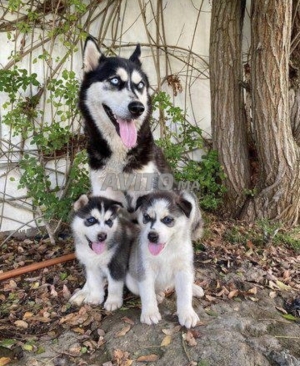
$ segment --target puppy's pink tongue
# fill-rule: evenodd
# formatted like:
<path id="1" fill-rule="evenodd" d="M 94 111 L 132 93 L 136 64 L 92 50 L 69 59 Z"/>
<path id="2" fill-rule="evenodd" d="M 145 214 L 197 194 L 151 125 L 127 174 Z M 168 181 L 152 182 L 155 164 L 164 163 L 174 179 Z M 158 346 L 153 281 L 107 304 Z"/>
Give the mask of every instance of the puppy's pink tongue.
<path id="1" fill-rule="evenodd" d="M 163 249 L 164 248 L 164 244 L 162 243 L 155 243 L 149 242 L 148 245 L 149 250 L 151 254 L 155 256 L 159 254 Z"/>
<path id="2" fill-rule="evenodd" d="M 136 145 L 137 137 L 137 132 L 136 127 L 134 123 L 134 120 L 125 120 L 118 118 L 117 117 L 117 121 L 119 124 L 120 136 L 122 140 L 122 141 L 127 148 L 131 148 L 135 146 Z"/>
<path id="3" fill-rule="evenodd" d="M 92 250 L 97 254 L 101 254 L 105 249 L 105 242 L 93 242 L 92 245 Z"/>

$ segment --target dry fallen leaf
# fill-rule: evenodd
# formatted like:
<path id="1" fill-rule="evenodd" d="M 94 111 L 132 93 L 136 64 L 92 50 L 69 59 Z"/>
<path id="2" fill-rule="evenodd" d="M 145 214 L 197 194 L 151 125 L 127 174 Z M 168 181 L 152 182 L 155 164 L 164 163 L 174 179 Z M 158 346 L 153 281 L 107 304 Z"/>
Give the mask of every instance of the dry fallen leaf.
<path id="1" fill-rule="evenodd" d="M 126 323 L 131 324 L 129 325 L 134 325 L 135 324 L 133 320 L 125 316 L 125 317 L 122 318 L 122 320 Z"/>
<path id="2" fill-rule="evenodd" d="M 72 356 L 76 356 L 80 355 L 81 351 L 81 345 L 78 343 L 76 343 L 70 346 L 68 352 L 69 350 L 69 352 Z"/>
<path id="3" fill-rule="evenodd" d="M 248 294 L 252 294 L 256 295 L 257 293 L 257 287 L 254 287 L 252 288 L 247 291 Z"/>
<path id="4" fill-rule="evenodd" d="M 285 314 L 288 314 L 286 310 L 283 308 L 276 306 L 275 307 L 276 309 L 281 312 Z"/>
<path id="5" fill-rule="evenodd" d="M 131 328 L 131 325 L 127 325 L 118 332 L 115 335 L 116 339 L 117 337 L 121 337 L 123 336 L 127 333 L 128 333 Z"/>
<path id="6" fill-rule="evenodd" d="M 158 360 L 159 358 L 159 356 L 155 354 L 152 354 L 148 355 L 140 356 L 137 360 L 136 358 L 136 362 L 154 362 Z"/>
<path id="7" fill-rule="evenodd" d="M 276 284 L 280 290 L 287 291 L 291 290 L 291 287 L 288 285 L 286 285 L 282 282 L 278 280 L 277 279 Z"/>
<path id="8" fill-rule="evenodd" d="M 63 287 L 63 295 L 64 299 L 69 300 L 71 297 L 71 293 L 67 286 L 64 284 Z"/>
<path id="9" fill-rule="evenodd" d="M 89 314 L 87 312 L 86 308 L 82 307 L 78 312 L 68 314 L 60 319 L 60 324 L 66 323 L 72 326 L 76 326 L 77 325 L 82 324 L 89 318 Z"/>
<path id="10" fill-rule="evenodd" d="M 211 302 L 216 300 L 216 298 L 209 295 L 205 295 L 205 299 L 206 299 Z"/>
<path id="11" fill-rule="evenodd" d="M 13 323 L 19 328 L 27 329 L 28 327 L 28 323 L 22 320 L 18 320 Z"/>
<path id="12" fill-rule="evenodd" d="M 193 333 L 189 330 L 188 329 L 187 333 L 183 333 L 182 338 L 186 341 L 188 345 L 192 347 L 197 345 L 197 342 L 194 337 Z"/>
<path id="13" fill-rule="evenodd" d="M 228 295 L 229 300 L 230 299 L 234 297 L 238 296 L 239 292 L 239 290 L 237 289 L 233 289 L 235 290 L 230 291 Z"/>
<path id="14" fill-rule="evenodd" d="M 165 336 L 161 343 L 161 347 L 167 346 L 171 343 L 172 337 L 171 339 L 171 335 L 166 335 L 168 336 Z"/>
<path id="15" fill-rule="evenodd" d="M 4 366 L 8 364 L 9 362 L 10 364 L 11 359 L 7 357 L 0 357 L 0 366 Z"/>
<path id="16" fill-rule="evenodd" d="M 273 297 L 274 299 L 277 295 L 276 291 L 270 291 L 269 296 L 269 297 L 273 299 Z"/>
<path id="17" fill-rule="evenodd" d="M 85 330 L 84 329 L 79 327 L 74 327 L 76 328 L 72 328 L 72 330 L 73 332 L 81 334 L 81 335 L 85 333 Z"/>
<path id="18" fill-rule="evenodd" d="M 23 316 L 23 320 L 26 320 L 30 318 L 34 315 L 32 312 L 25 312 Z"/>
<path id="19" fill-rule="evenodd" d="M 114 349 L 113 356 L 114 357 L 113 361 L 115 361 L 117 366 L 130 366 L 133 362 L 133 360 L 130 360 L 130 354 L 126 351 L 124 351 L 117 349 L 115 351 Z"/>
<path id="20" fill-rule="evenodd" d="M 176 326 L 172 328 L 164 329 L 162 329 L 162 332 L 166 335 L 172 335 L 179 332 L 181 328 L 181 326 L 179 325 Z"/>

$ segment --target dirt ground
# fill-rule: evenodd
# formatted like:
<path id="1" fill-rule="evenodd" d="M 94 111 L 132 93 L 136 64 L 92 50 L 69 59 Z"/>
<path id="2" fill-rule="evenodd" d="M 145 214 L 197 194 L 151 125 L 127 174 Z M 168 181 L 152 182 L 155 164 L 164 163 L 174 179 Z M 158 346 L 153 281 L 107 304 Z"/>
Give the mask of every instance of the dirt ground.
<path id="1" fill-rule="evenodd" d="M 67 302 L 75 289 L 82 286 L 84 282 L 83 270 L 76 260 L 71 261 L 3 281 L 0 286 L 0 365 L 46 366 L 101 365 L 107 366 L 148 365 L 212 366 L 219 365 L 242 366 L 266 365 L 295 366 L 300 364 L 300 253 L 286 246 L 257 241 L 259 232 L 242 224 L 214 221 L 209 224 L 203 240 L 195 246 L 196 282 L 205 289 L 205 298 L 194 299 L 194 306 L 200 317 L 200 323 L 190 331 L 178 325 L 174 293 L 168 293 L 164 302 L 160 306 L 162 320 L 158 325 L 150 326 L 140 323 L 140 300 L 125 290 L 123 307 L 116 312 L 108 313 L 98 306 L 72 306 Z M 66 234 L 54 245 L 39 237 L 4 241 L 0 262 L 0 271 L 6 272 L 10 269 L 70 253 L 73 249 L 72 239 Z"/>

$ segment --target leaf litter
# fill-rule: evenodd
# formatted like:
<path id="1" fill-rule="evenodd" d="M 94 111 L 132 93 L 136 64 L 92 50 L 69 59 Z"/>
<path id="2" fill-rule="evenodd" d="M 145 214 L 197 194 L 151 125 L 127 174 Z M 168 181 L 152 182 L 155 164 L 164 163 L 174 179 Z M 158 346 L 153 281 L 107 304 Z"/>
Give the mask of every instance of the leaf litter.
<path id="1" fill-rule="evenodd" d="M 57 339 L 63 332 L 72 331 L 77 335 L 78 341 L 70 350 L 68 357 L 75 357 L 78 365 L 90 364 L 81 359 L 83 354 L 90 355 L 105 345 L 105 332 L 100 328 L 104 318 L 115 316 L 99 307 L 86 305 L 79 307 L 69 305 L 68 300 L 73 292 L 84 285 L 84 271 L 77 261 L 71 261 L 46 268 L 1 282 L 0 301 L 0 346 L 11 352 L 8 356 L 3 355 L 0 348 L 0 361 L 6 365 L 13 359 L 22 357 L 22 349 L 35 353 L 44 351 L 38 344 L 41 339 Z M 285 298 L 285 306 L 277 310 L 289 321 L 299 321 L 299 302 L 300 280 L 299 272 L 300 256 L 295 250 L 284 245 L 256 245 L 253 240 L 240 241 L 232 240 L 227 235 L 228 231 L 235 229 L 242 233 L 247 232 L 249 224 L 220 221 L 210 218 L 208 237 L 202 240 L 199 250 L 195 244 L 196 283 L 204 288 L 205 296 L 200 301 L 207 314 L 212 314 L 211 305 L 223 301 L 231 301 L 242 300 L 259 301 L 261 289 L 269 289 L 269 297 L 274 298 L 281 297 Z M 0 271 L 5 272 L 15 268 L 70 253 L 74 250 L 72 240 L 61 240 L 54 246 L 46 239 L 28 239 L 24 240 L 12 239 L 3 246 L 0 261 Z M 155 354 L 143 355 L 136 359 L 127 351 L 116 349 L 107 365 L 130 366 L 134 360 L 140 362 L 154 362 L 160 357 Z M 134 297 L 125 293 L 123 325 L 114 337 L 125 337 L 136 324 L 125 312 L 130 307 L 140 308 L 140 302 Z M 175 334 L 183 330 L 178 324 L 171 328 L 162 330 L 163 334 L 160 345 L 162 349 L 170 345 Z M 182 332 L 183 340 L 190 347 L 196 346 L 199 335 L 192 330 Z M 165 297 L 174 297 L 173 292 L 168 292 Z M 20 351 L 13 353 L 16 348 Z M 214 271 L 207 270 L 213 267 Z"/>

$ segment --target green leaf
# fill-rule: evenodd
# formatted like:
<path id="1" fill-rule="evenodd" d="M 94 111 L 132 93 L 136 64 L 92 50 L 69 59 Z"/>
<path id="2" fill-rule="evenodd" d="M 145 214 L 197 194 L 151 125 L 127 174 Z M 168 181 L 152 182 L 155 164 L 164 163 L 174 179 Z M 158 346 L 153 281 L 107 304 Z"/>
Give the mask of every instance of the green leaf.
<path id="1" fill-rule="evenodd" d="M 299 318 L 296 317 L 291 314 L 282 314 L 282 317 L 288 320 L 295 321 L 299 321 Z"/>

